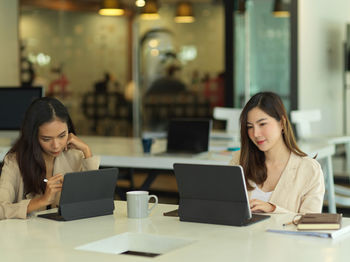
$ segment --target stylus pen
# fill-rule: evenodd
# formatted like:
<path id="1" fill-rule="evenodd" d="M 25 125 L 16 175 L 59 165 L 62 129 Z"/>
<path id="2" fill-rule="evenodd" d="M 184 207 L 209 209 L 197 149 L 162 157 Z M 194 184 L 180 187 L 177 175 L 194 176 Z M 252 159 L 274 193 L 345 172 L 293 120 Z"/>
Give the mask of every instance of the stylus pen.
<path id="1" fill-rule="evenodd" d="M 293 224 L 293 221 L 289 221 L 291 222 L 284 223 L 283 226 L 285 226 Z"/>
<path id="2" fill-rule="evenodd" d="M 49 180 L 45 178 L 44 180 L 43 178 L 43 182 L 47 183 L 48 181 Z M 58 181 L 58 183 L 59 183 L 59 182 Z"/>

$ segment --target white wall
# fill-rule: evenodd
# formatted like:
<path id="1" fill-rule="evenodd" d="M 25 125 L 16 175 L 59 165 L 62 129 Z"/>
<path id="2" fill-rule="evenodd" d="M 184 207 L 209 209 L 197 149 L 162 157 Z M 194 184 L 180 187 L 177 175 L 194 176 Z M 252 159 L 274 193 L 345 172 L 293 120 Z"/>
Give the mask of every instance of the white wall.
<path id="1" fill-rule="evenodd" d="M 299 62 L 298 66 L 299 74 L 299 109 L 309 109 L 320 108 L 322 111 L 322 122 L 315 124 L 313 130 L 315 134 L 342 134 L 343 126 L 343 62 L 343 46 L 346 36 L 346 24 L 350 22 L 350 0 L 299 0 L 299 31 L 298 56 Z M 347 121 L 350 122 L 350 117 Z"/>
<path id="2" fill-rule="evenodd" d="M 0 86 L 19 86 L 19 59 L 18 24 L 18 0 L 1 0 L 0 3 L 0 69 Z"/>

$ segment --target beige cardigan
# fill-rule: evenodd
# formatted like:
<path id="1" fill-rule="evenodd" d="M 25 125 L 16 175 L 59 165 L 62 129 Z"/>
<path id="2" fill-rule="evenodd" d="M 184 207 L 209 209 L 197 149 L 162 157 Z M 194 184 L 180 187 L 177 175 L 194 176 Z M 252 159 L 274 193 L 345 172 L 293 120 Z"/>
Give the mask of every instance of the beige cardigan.
<path id="1" fill-rule="evenodd" d="M 293 153 L 291 154 L 286 167 L 281 176 L 272 194 L 269 202 L 276 206 L 274 213 L 286 213 L 290 212 L 297 213 L 320 213 L 322 210 L 323 201 L 325 190 L 323 173 L 320 165 L 316 160 L 309 157 L 300 157 Z M 231 165 L 239 165 L 239 153 L 235 153 L 230 163 Z M 248 194 L 250 199 L 251 192 L 249 190 Z"/>
<path id="2" fill-rule="evenodd" d="M 27 207 L 31 199 L 38 196 L 31 194 L 24 195 L 24 183 L 15 157 L 12 155 L 6 157 L 4 161 L 4 165 L 2 169 L 0 180 L 0 219 L 13 218 L 21 218 L 23 219 L 27 217 Z M 82 152 L 71 148 L 70 150 L 63 152 L 56 158 L 54 163 L 53 174 L 65 173 L 77 171 L 90 170 L 98 169 L 100 161 L 99 157 L 95 156 L 85 159 Z M 60 195 L 59 193 L 56 197 L 55 204 L 58 204 Z"/>

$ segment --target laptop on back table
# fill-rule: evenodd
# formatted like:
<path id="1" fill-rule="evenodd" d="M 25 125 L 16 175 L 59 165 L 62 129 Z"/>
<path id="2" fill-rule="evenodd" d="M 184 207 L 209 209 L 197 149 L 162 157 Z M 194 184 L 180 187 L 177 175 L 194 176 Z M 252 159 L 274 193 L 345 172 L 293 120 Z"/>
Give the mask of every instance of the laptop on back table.
<path id="1" fill-rule="evenodd" d="M 209 148 L 209 140 L 212 123 L 213 122 L 209 119 L 188 118 L 190 119 L 174 119 L 170 121 L 167 134 L 167 145 L 166 152 L 161 153 L 158 155 L 169 156 L 187 156 L 204 152 L 207 152 Z"/>

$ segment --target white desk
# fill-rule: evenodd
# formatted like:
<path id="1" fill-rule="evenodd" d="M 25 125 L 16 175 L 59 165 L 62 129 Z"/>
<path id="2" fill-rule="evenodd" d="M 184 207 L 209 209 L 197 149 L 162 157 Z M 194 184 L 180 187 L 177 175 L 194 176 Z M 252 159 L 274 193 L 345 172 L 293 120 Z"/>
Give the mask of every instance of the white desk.
<path id="1" fill-rule="evenodd" d="M 80 136 L 81 139 L 89 145 L 93 153 L 93 154 L 101 156 L 101 166 L 110 166 L 127 167 L 149 169 L 172 170 L 174 162 L 208 164 L 228 164 L 232 157 L 231 153 L 212 152 L 183 157 L 173 157 L 156 155 L 157 153 L 164 152 L 166 147 L 166 140 L 162 139 L 156 140 L 152 146 L 152 150 L 151 154 L 144 154 L 143 151 L 140 139 L 125 137 L 110 137 L 88 136 Z M 10 139 L 4 138 L 0 138 L 0 162 L 10 148 Z M 220 148 L 222 149 L 226 148 L 227 141 L 216 141 L 213 146 L 216 149 Z"/>
<path id="2" fill-rule="evenodd" d="M 321 141 L 324 143 L 328 143 L 335 146 L 337 145 L 344 144 L 345 148 L 346 158 L 346 171 L 349 176 L 350 174 L 350 136 L 327 136 L 323 137 L 317 137 L 307 138 L 308 141 Z M 349 188 L 341 186 L 335 185 L 334 187 L 333 185 L 334 197 L 335 195 L 334 200 L 335 204 L 334 205 L 338 204 L 344 206 L 350 206 L 350 192 Z M 330 164 L 326 164 L 329 166 L 331 165 L 331 161 Z"/>
<path id="3" fill-rule="evenodd" d="M 316 141 L 320 141 L 324 143 L 327 143 L 335 145 L 339 145 L 343 144 L 345 146 L 346 160 L 346 169 L 347 173 L 350 173 L 350 136 L 324 136 L 320 137 L 316 136 L 317 137 L 312 137 L 303 139 L 300 141 L 309 141 L 313 142 Z"/>
<path id="4" fill-rule="evenodd" d="M 223 153 L 214 149 L 225 149 L 227 146 L 227 141 L 223 140 L 211 140 L 210 144 L 211 152 L 196 155 L 191 158 L 187 157 L 168 157 L 154 155 L 157 153 L 165 151 L 166 145 L 166 141 L 161 139 L 157 140 L 152 146 L 151 154 L 145 155 L 142 150 L 142 146 L 140 140 L 135 138 L 107 137 L 81 137 L 85 142 L 89 144 L 94 154 L 101 155 L 101 165 L 122 167 L 143 168 L 151 169 L 172 170 L 175 163 L 220 164 L 224 165 L 228 164 L 232 157 L 232 153 Z M 302 150 L 312 157 L 317 156 L 317 160 L 324 160 L 324 164 L 323 168 L 327 192 L 326 193 L 330 213 L 335 213 L 336 209 L 332 161 L 331 157 L 335 152 L 335 145 L 326 143 L 310 143 L 302 142 L 298 144 Z M 149 176 L 144 185 L 150 185 L 156 177 Z"/>
<path id="5" fill-rule="evenodd" d="M 67 222 L 58 222 L 36 217 L 25 220 L 11 219 L 0 221 L 0 258 L 1 262 L 25 261 L 29 262 L 44 261 L 56 262 L 69 261 L 102 261 L 106 262 L 113 261 L 152 261 L 152 258 L 146 258 L 133 256 L 84 251 L 75 249 L 80 246 L 127 232 L 157 237 L 167 237 L 191 241 L 192 243 L 166 253 L 154 258 L 155 261 L 177 262 L 182 261 L 231 261 L 292 262 L 301 261 L 334 262 L 349 261 L 350 234 L 337 239 L 321 239 L 313 237 L 285 235 L 266 232 L 268 228 L 287 222 L 290 218 L 285 215 L 274 215 L 269 219 L 247 227 L 238 227 L 182 222 L 175 217 L 162 217 L 163 212 L 172 210 L 178 207 L 173 205 L 158 205 L 148 219 L 126 219 L 126 202 L 117 201 L 114 215 L 79 220 Z M 109 246 L 105 245 L 100 248 L 107 250 Z"/>
<path id="6" fill-rule="evenodd" d="M 163 156 L 157 155 L 158 153 L 165 152 L 166 146 L 166 139 L 157 139 L 153 145 L 152 144 L 151 154 L 144 154 L 143 151 L 140 139 L 135 138 L 113 137 L 94 137 L 84 136 L 80 138 L 90 146 L 93 153 L 101 156 L 101 165 L 110 166 L 141 168 L 169 170 L 172 170 L 174 162 L 208 164 L 228 164 L 232 157 L 232 153 L 225 154 L 218 152 L 212 152 L 183 157 L 179 156 Z M 225 141 L 218 141 L 210 144 L 216 149 L 220 148 L 225 149 L 227 142 Z"/>
<path id="7" fill-rule="evenodd" d="M 83 136 L 80 138 L 87 143 L 91 148 L 93 154 L 101 156 L 101 166 L 112 166 L 130 168 L 135 168 L 161 170 L 173 170 L 173 163 L 185 163 L 212 164 L 227 165 L 232 157 L 232 153 L 225 153 L 218 151 L 212 151 L 208 153 L 200 154 L 190 157 L 169 157 L 154 155 L 154 154 L 165 151 L 166 145 L 166 140 L 158 140 L 153 144 L 151 154 L 144 154 L 142 149 L 141 140 L 136 138 L 116 137 L 105 137 Z M 298 144 L 302 150 L 312 157 L 317 156 L 318 160 L 325 160 L 323 171 L 325 175 L 325 179 L 329 209 L 330 212 L 335 213 L 336 209 L 334 187 L 333 171 L 331 158 L 335 151 L 335 145 L 326 143 L 310 143 L 302 142 Z M 10 140 L 4 138 L 0 140 L 0 162 L 9 148 Z M 221 148 L 225 149 L 228 141 L 222 140 L 213 141 L 209 144 L 211 148 L 216 150 Z M 152 182 L 154 178 L 149 177 L 150 179 L 145 181 L 145 185 Z"/>
<path id="8" fill-rule="evenodd" d="M 240 133 L 238 132 L 228 132 L 224 130 L 212 130 L 210 133 L 210 139 L 222 139 L 231 141 L 235 142 L 239 142 L 240 140 Z M 166 138 L 167 136 L 167 132 L 163 131 L 157 132 L 153 132 L 145 131 L 147 132 L 143 132 L 142 135 L 143 137 L 156 138 Z"/>
<path id="9" fill-rule="evenodd" d="M 332 161 L 332 157 L 335 153 L 335 144 L 319 143 L 311 143 L 301 142 L 298 144 L 301 149 L 311 157 L 317 156 L 316 159 L 320 161 L 324 161 L 322 167 L 325 179 L 326 197 L 328 201 L 328 208 L 330 213 L 336 213 L 336 205 L 334 183 L 334 178 Z"/>

